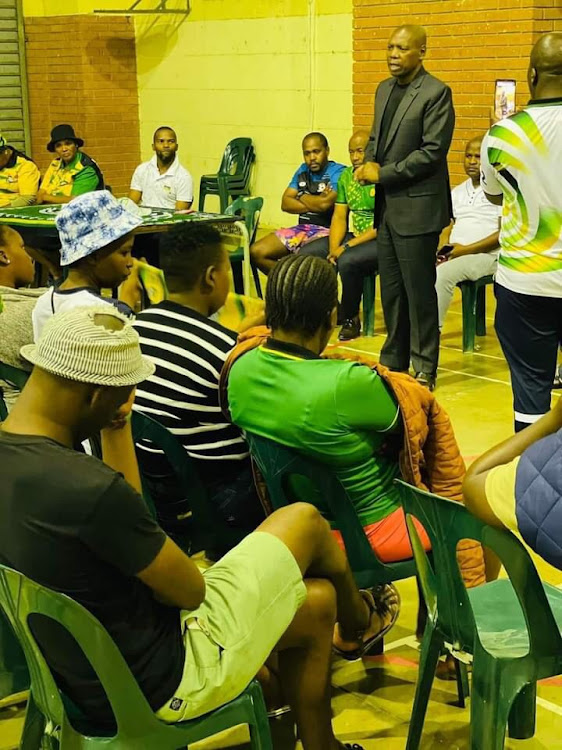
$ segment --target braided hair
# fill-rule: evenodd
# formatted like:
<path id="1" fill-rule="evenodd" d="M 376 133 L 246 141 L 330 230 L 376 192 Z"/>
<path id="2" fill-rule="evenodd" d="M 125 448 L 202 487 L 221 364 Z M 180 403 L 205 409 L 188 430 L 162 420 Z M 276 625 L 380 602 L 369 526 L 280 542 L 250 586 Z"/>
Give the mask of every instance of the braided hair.
<path id="1" fill-rule="evenodd" d="M 330 323 L 330 315 L 337 302 L 337 277 L 333 266 L 325 260 L 317 257 L 296 254 L 284 258 L 277 263 L 268 277 L 266 291 L 266 324 L 274 330 L 279 329 L 313 336 L 321 327 L 327 328 Z"/>

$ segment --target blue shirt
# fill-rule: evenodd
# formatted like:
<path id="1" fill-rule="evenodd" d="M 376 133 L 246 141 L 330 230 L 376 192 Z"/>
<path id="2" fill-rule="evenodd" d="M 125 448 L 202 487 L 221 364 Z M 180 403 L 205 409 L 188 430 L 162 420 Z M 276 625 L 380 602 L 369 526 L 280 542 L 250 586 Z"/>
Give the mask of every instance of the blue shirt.
<path id="1" fill-rule="evenodd" d="M 293 176 L 288 186 L 298 191 L 312 195 L 316 195 L 322 193 L 327 186 L 333 191 L 337 191 L 339 179 L 345 168 L 345 165 L 329 160 L 323 172 L 314 173 L 309 170 L 305 163 L 301 164 Z M 313 224 L 321 226 L 329 227 L 333 212 L 333 208 L 326 212 L 320 213 L 308 212 L 299 216 L 299 223 L 304 224 Z"/>

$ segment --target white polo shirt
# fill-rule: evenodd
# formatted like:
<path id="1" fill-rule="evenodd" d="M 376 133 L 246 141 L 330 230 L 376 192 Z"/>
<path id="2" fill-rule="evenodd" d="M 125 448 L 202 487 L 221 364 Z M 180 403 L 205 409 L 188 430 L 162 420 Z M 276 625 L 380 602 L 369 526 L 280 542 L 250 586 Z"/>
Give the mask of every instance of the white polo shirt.
<path id="1" fill-rule="evenodd" d="M 469 245 L 484 239 L 499 230 L 499 220 L 501 216 L 502 208 L 493 204 L 487 199 L 481 186 L 474 187 L 471 178 L 456 187 L 451 191 L 453 210 L 453 214 L 455 221 L 449 240 L 451 244 Z M 491 253 L 496 255 L 499 250 L 499 245 L 498 250 Z"/>
<path id="2" fill-rule="evenodd" d="M 186 202 L 193 202 L 193 180 L 190 174 L 180 163 L 177 155 L 171 165 L 165 173 L 160 174 L 157 163 L 157 158 L 155 154 L 148 162 L 143 163 L 136 168 L 131 181 L 131 189 L 142 192 L 141 206 L 164 208 L 174 210 L 177 201 Z"/>

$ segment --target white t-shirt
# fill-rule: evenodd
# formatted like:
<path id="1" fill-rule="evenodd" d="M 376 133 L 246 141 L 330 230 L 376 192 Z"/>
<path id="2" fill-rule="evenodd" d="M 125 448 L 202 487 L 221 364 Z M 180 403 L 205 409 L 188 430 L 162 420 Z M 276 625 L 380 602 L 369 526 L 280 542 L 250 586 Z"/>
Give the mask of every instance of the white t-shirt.
<path id="1" fill-rule="evenodd" d="M 545 297 L 562 298 L 562 98 L 532 101 L 525 109 L 496 123 L 485 136 L 481 151 L 481 184 L 489 195 L 503 195 L 503 214 L 496 282 L 516 293 Z"/>
<path id="2" fill-rule="evenodd" d="M 181 165 L 177 156 L 167 171 L 161 175 L 158 168 L 156 154 L 147 162 L 143 163 L 136 168 L 131 181 L 131 189 L 142 192 L 141 205 L 145 207 L 156 207 L 174 210 L 177 202 L 193 202 L 193 180 L 189 172 Z"/>
<path id="3" fill-rule="evenodd" d="M 455 221 L 448 241 L 452 244 L 468 245 L 484 239 L 499 230 L 499 221 L 501 217 L 502 208 L 491 203 L 486 197 L 483 190 L 480 186 L 474 187 L 471 178 L 456 187 L 451 191 L 453 210 L 453 214 Z M 497 251 L 492 251 L 489 255 L 497 255 L 500 246 Z"/>
<path id="4" fill-rule="evenodd" d="M 94 290 L 84 289 L 56 291 L 52 287 L 39 297 L 32 313 L 33 335 L 35 343 L 39 339 L 44 325 L 54 313 L 75 308 L 102 304 L 104 303 L 115 306 L 126 314 L 132 314 L 127 305 L 110 298 L 105 298 L 98 294 Z"/>

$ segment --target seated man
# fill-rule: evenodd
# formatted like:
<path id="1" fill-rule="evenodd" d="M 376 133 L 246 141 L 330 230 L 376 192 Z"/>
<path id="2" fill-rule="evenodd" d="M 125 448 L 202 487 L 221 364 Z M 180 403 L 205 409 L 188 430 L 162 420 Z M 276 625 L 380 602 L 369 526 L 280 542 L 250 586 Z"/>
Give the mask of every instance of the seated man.
<path id="1" fill-rule="evenodd" d="M 438 249 L 438 258 L 440 262 L 437 268 L 436 288 L 438 300 L 439 326 L 441 330 L 456 286 L 459 282 L 467 280 L 475 281 L 496 271 L 499 248 L 499 233 L 502 208 L 489 202 L 480 184 L 480 151 L 482 135 L 474 138 L 466 144 L 464 160 L 464 169 L 469 178 L 451 191 L 453 216 L 453 221 L 441 234 Z"/>
<path id="2" fill-rule="evenodd" d="M 466 506 L 477 516 L 490 525 L 518 532 L 527 544 L 553 566 L 562 570 L 562 477 L 560 471 L 562 455 L 562 399 L 559 399 L 553 409 L 534 423 L 488 451 L 473 463 L 468 470 L 463 487 Z"/>
<path id="3" fill-rule="evenodd" d="M 155 153 L 152 159 L 139 165 L 134 172 L 131 183 L 129 197 L 136 203 L 142 206 L 166 208 L 174 211 L 186 210 L 191 207 L 193 200 L 193 181 L 191 175 L 180 163 L 177 153 L 179 147 L 175 131 L 171 128 L 162 125 L 154 132 L 152 148 Z"/>
<path id="4" fill-rule="evenodd" d="M 31 159 L 8 144 L 5 138 L 0 133 L 0 208 L 9 207 L 20 207 L 29 205 L 35 202 L 37 194 L 40 177 L 39 169 Z"/>
<path id="5" fill-rule="evenodd" d="M 401 429 L 400 411 L 394 396 L 379 375 L 367 366 L 355 362 L 320 358 L 336 325 L 337 307 L 337 279 L 333 267 L 323 259 L 299 255 L 281 260 L 269 276 L 266 291 L 266 318 L 272 334 L 265 344 L 239 357 L 231 367 L 228 384 L 228 401 L 233 422 L 243 429 L 284 444 L 331 466 L 349 495 L 373 549 L 383 562 L 392 562 L 409 558 L 412 554 L 404 516 L 394 479 L 401 475 L 397 460 L 386 455 L 382 449 L 390 434 Z M 429 540 L 420 525 L 421 538 L 429 549 Z M 336 535 L 340 544 L 344 544 L 338 530 Z"/>
<path id="6" fill-rule="evenodd" d="M 342 295 L 340 316 L 343 322 L 338 338 L 345 341 L 358 337 L 361 332 L 359 309 L 363 291 L 364 278 L 377 272 L 378 267 L 376 241 L 376 231 L 373 227 L 375 196 L 375 186 L 370 184 L 362 185 L 353 179 L 354 171 L 363 163 L 365 151 L 370 135 L 368 131 L 358 130 L 349 140 L 349 150 L 352 166 L 345 169 L 341 176 L 338 184 L 337 197 L 330 228 L 329 238 L 322 238 L 311 242 L 301 249 L 301 253 L 326 258 L 336 266 L 341 278 L 342 286 Z"/>
<path id="7" fill-rule="evenodd" d="M 37 198 L 37 203 L 59 204 L 68 203 L 75 197 L 91 191 L 104 190 L 104 183 L 103 176 L 99 167 L 93 159 L 80 150 L 84 143 L 83 139 L 77 137 L 72 126 L 67 124 L 62 124 L 53 128 L 51 132 L 51 139 L 47 145 L 47 151 L 58 154 L 48 167 L 41 183 Z"/>
<path id="8" fill-rule="evenodd" d="M 229 289 L 230 264 L 227 250 L 222 246 L 220 232 L 208 225 L 179 224 L 163 236 L 161 246 L 161 263 L 169 293 L 168 299 L 140 313 L 134 324 L 139 334 L 142 352 L 156 365 L 155 374 L 144 382 L 137 391 L 134 407 L 172 430 L 193 461 L 211 502 L 228 523 L 249 533 L 264 519 L 264 513 L 256 493 L 247 445 L 238 428 L 225 422 L 220 409 L 218 387 L 219 375 L 227 355 L 236 344 L 238 334 L 209 318 L 223 306 Z M 160 520 L 166 531 L 181 530 L 182 523 L 174 520 L 186 512 L 186 502 L 164 455 L 147 441 L 139 444 L 141 468 L 148 481 Z M 264 323 L 262 319 L 245 319 L 245 328 Z"/>
<path id="9" fill-rule="evenodd" d="M 298 226 L 280 229 L 264 237 L 252 245 L 250 249 L 252 261 L 266 275 L 272 270 L 279 259 L 289 254 L 298 252 L 303 244 L 321 236 L 328 236 L 340 176 L 345 166 L 329 160 L 329 146 L 326 137 L 321 133 L 313 132 L 305 136 L 302 143 L 304 162 L 297 170 L 282 197 L 281 207 L 283 211 L 300 216 Z"/>
<path id="10" fill-rule="evenodd" d="M 19 350 L 22 346 L 33 342 L 32 313 L 38 297 L 44 293 L 46 289 L 34 289 L 26 288 L 34 281 L 34 267 L 32 259 L 25 250 L 21 236 L 16 230 L 0 224 L 0 294 L 4 303 L 4 309 L 0 317 L 0 363 L 11 365 L 19 369 L 30 369 L 27 361 L 21 358 Z M 0 380 L 0 386 L 6 404 L 9 410 L 19 394 L 19 390 Z"/>
<path id="11" fill-rule="evenodd" d="M 107 191 L 98 191 L 81 196 L 60 211 L 56 219 L 61 245 L 61 266 L 68 269 L 67 277 L 59 286 L 50 288 L 39 298 L 33 311 L 33 329 L 35 342 L 40 336 L 45 322 L 57 312 L 86 305 L 105 303 L 114 305 L 127 315 L 132 315 L 132 310 L 128 304 L 101 295 L 102 289 L 115 289 L 130 276 L 133 265 L 131 253 L 133 241 L 133 231 L 142 223 L 141 219 L 128 211 Z"/>
<path id="12" fill-rule="evenodd" d="M 329 680 L 332 642 L 344 648 L 360 648 L 381 627 L 370 592 L 358 592 L 344 555 L 330 535 L 328 526 L 312 506 L 300 503 L 276 512 L 222 560 L 204 573 L 171 541 L 152 518 L 142 498 L 129 419 L 135 385 L 154 372 L 154 366 L 141 355 L 137 333 L 116 310 L 103 305 L 62 312 L 50 319 L 38 344 L 23 348 L 23 353 L 35 366 L 26 387 L 0 430 L 0 463 L 2 470 L 0 561 L 45 586 L 73 597 L 97 617 L 116 643 L 152 709 L 161 720 L 171 723 L 203 715 L 241 694 L 274 649 L 279 652 L 280 672 L 286 698 L 291 704 L 304 750 L 337 750 L 343 746 L 335 739 L 331 724 Z M 101 684 L 73 639 L 52 621 L 34 622 L 34 632 L 63 692 L 92 720 L 101 725 L 112 724 L 112 713 Z M 105 463 L 72 449 L 73 443 L 101 429 Z M 302 579 L 310 568 L 314 580 Z"/>

